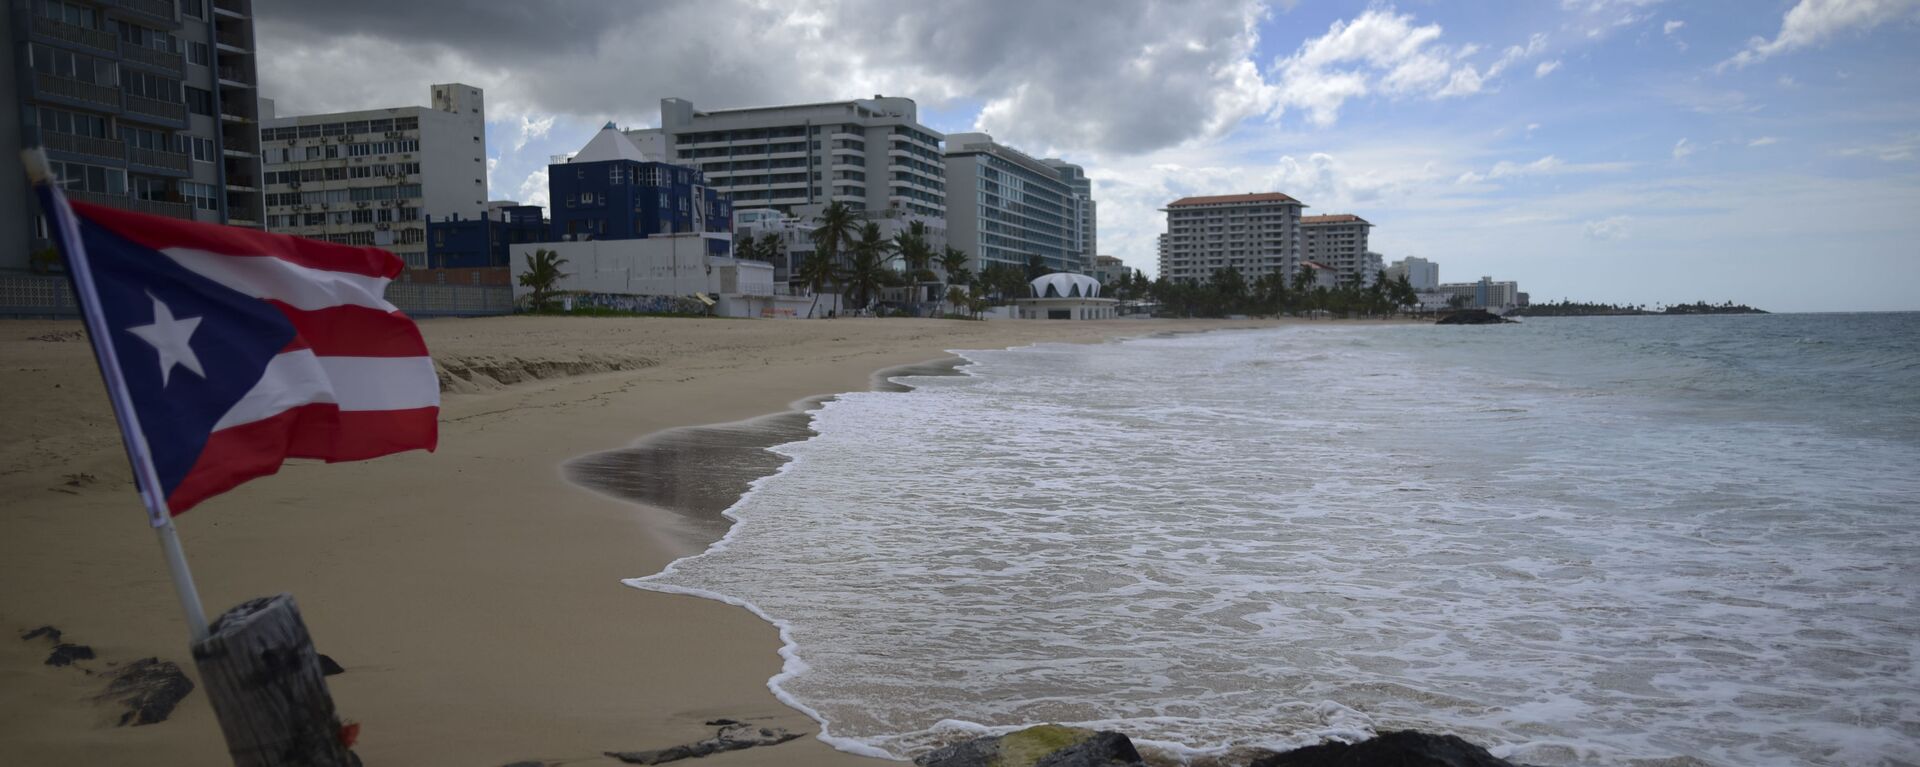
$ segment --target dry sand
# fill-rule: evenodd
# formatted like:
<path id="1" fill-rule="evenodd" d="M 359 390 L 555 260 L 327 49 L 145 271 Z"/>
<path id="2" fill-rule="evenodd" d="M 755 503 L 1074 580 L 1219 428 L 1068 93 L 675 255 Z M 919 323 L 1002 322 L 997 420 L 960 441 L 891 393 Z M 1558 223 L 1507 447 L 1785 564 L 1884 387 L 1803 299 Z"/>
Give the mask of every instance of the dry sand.
<path id="1" fill-rule="evenodd" d="M 558 468 L 571 457 L 618 448 L 656 430 L 742 419 L 782 410 L 807 397 L 867 388 L 876 370 L 941 358 L 946 351 L 1257 324 L 1195 321 L 1018 322 L 846 319 L 808 322 L 520 317 L 421 322 L 446 387 L 439 450 L 335 466 L 301 463 L 212 500 L 179 519 L 181 536 L 209 610 L 216 613 L 250 597 L 288 591 L 296 596 L 318 647 L 348 669 L 329 681 L 341 714 L 364 725 L 357 750 L 369 765 L 499 765 L 523 759 L 611 765 L 601 751 L 661 748 L 710 736 L 704 721 L 725 716 L 816 734 L 816 723 L 776 702 L 764 684 L 779 669 L 775 631 L 745 611 L 710 601 L 627 588 L 620 579 L 652 574 L 692 548 L 665 513 L 573 486 Z M 16 640 L 18 632 L 49 623 L 100 653 L 91 671 L 151 655 L 188 664 L 186 631 L 152 532 L 144 522 L 88 348 L 75 322 L 0 321 L 0 626 L 16 634 L 0 637 L 0 764 L 201 765 L 226 763 L 222 739 L 202 691 L 196 690 L 167 723 L 114 728 L 117 710 L 91 701 L 105 682 L 78 669 L 45 667 L 46 644 Z M 707 758 L 723 765 L 868 763 L 809 739 Z"/>

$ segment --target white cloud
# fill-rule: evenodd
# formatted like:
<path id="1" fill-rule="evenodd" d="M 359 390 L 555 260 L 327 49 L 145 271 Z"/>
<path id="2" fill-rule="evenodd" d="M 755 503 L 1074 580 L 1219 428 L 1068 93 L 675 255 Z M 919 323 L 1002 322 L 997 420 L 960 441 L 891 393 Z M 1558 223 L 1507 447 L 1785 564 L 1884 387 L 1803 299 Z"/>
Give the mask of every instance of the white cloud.
<path id="1" fill-rule="evenodd" d="M 1293 54 L 1276 62 L 1273 68 L 1277 75 L 1276 112 L 1289 108 L 1304 110 L 1313 124 L 1325 127 L 1337 121 L 1340 108 L 1347 100 L 1377 93 L 1393 97 L 1423 96 L 1437 99 L 1477 94 L 1512 60 L 1544 50 L 1545 36 L 1535 34 L 1526 47 L 1516 46 L 1484 72 L 1463 61 L 1480 51 L 1479 45 L 1469 44 L 1456 49 L 1440 42 L 1443 30 L 1438 24 L 1418 25 L 1412 15 L 1396 13 L 1390 8 L 1373 8 L 1350 20 L 1335 21 L 1324 35 L 1306 41 Z"/>
<path id="2" fill-rule="evenodd" d="M 1910 133 L 1893 139 L 1884 143 L 1856 146 L 1840 150 L 1838 154 L 1845 156 L 1870 156 L 1886 162 L 1898 162 L 1911 160 L 1920 155 L 1920 133 Z"/>
<path id="3" fill-rule="evenodd" d="M 1684 27 L 1687 23 L 1682 20 L 1668 20 L 1663 25 L 1663 33 L 1668 36 L 1671 36 Z"/>
<path id="4" fill-rule="evenodd" d="M 1485 173 L 1470 171 L 1461 174 L 1454 180 L 1457 185 L 1475 184 L 1484 181 L 1532 176 L 1558 175 L 1576 173 L 1601 173 L 1622 171 L 1631 168 L 1633 164 L 1615 162 L 1570 164 L 1553 155 L 1547 155 L 1528 163 L 1516 163 L 1509 161 L 1498 161 Z"/>
<path id="5" fill-rule="evenodd" d="M 512 150 L 517 152 L 524 148 L 529 141 L 546 137 L 552 129 L 557 115 L 547 114 L 537 119 L 525 114 L 520 116 L 512 146 Z"/>
<path id="6" fill-rule="evenodd" d="M 1677 141 L 1672 150 L 1672 158 L 1677 161 L 1687 157 L 1695 152 L 1695 148 L 1687 138 L 1682 138 Z"/>
<path id="7" fill-rule="evenodd" d="M 1562 63 L 1559 59 L 1542 62 L 1535 68 L 1535 78 L 1543 78 L 1558 69 Z"/>
<path id="8" fill-rule="evenodd" d="M 1587 221 L 1584 226 L 1585 236 L 1589 239 L 1597 241 L 1612 241 L 1625 239 L 1631 235 L 1628 229 L 1632 217 L 1622 215 L 1618 215 L 1603 219 Z"/>
<path id="9" fill-rule="evenodd" d="M 1787 89 L 1793 89 L 1798 87 L 1798 83 L 1796 79 L 1789 75 L 1783 75 L 1778 78 L 1777 82 L 1780 87 Z"/>
<path id="10" fill-rule="evenodd" d="M 545 207 L 550 205 L 548 188 L 549 174 L 547 167 L 541 167 L 529 174 L 519 187 L 517 200 L 524 204 L 541 206 Z"/>
<path id="11" fill-rule="evenodd" d="M 1771 136 L 1764 136 L 1752 140 L 1748 142 L 1748 147 L 1763 147 L 1778 143 L 1779 139 Z"/>
<path id="12" fill-rule="evenodd" d="M 1751 38 L 1746 48 L 1716 66 L 1716 72 L 1730 68 L 1743 68 L 1778 54 L 1823 43 L 1846 31 L 1868 29 L 1920 9 L 1920 0 L 1800 0 L 1783 18 L 1780 31 L 1772 41 L 1762 37 Z"/>

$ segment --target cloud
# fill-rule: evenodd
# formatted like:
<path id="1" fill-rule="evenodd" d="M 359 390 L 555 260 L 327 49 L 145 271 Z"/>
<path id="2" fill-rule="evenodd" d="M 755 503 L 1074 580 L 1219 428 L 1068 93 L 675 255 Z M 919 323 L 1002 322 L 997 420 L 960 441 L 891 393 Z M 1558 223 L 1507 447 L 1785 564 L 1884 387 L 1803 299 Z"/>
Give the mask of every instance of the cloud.
<path id="1" fill-rule="evenodd" d="M 1576 173 L 1600 173 L 1621 171 L 1632 167 L 1631 163 L 1592 163 L 1570 164 L 1553 155 L 1547 155 L 1528 163 L 1516 163 L 1509 161 L 1498 161 L 1485 173 L 1469 171 L 1457 177 L 1454 182 L 1459 185 L 1475 184 L 1484 181 L 1531 176 L 1557 175 Z"/>
<path id="2" fill-rule="evenodd" d="M 1352 19 L 1334 21 L 1325 34 L 1306 41 L 1293 54 L 1275 62 L 1272 69 L 1277 78 L 1274 110 L 1296 109 L 1305 111 L 1311 123 L 1322 127 L 1334 124 L 1346 100 L 1376 94 L 1392 97 L 1451 98 L 1477 93 L 1512 60 L 1537 54 L 1546 45 L 1544 35 L 1535 35 L 1526 46 L 1516 46 L 1483 72 L 1464 60 L 1480 52 L 1479 45 L 1469 44 L 1456 48 L 1439 42 L 1444 30 L 1437 24 L 1419 25 L 1411 14 L 1400 14 L 1389 8 L 1373 8 Z"/>
<path id="3" fill-rule="evenodd" d="M 1748 147 L 1762 147 L 1772 145 L 1780 141 L 1776 137 L 1768 136 L 1764 136 L 1752 140 L 1748 142 Z"/>
<path id="4" fill-rule="evenodd" d="M 529 141 L 546 137 L 552 129 L 557 115 L 548 114 L 536 119 L 526 115 L 521 115 L 514 139 L 512 143 L 512 150 L 517 152 L 523 149 Z"/>
<path id="5" fill-rule="evenodd" d="M 1682 160 L 1695 152 L 1695 148 L 1688 139 L 1683 137 L 1677 141 L 1672 150 L 1672 158 L 1677 161 Z"/>
<path id="6" fill-rule="evenodd" d="M 1668 36 L 1672 36 L 1686 25 L 1686 22 L 1682 20 L 1668 20 L 1663 25 L 1663 33 Z"/>
<path id="7" fill-rule="evenodd" d="M 654 124 L 660 97 L 691 97 L 699 109 L 861 98 L 877 93 L 912 96 L 926 108 L 981 108 L 981 125 L 1003 140 L 1034 152 L 1141 152 L 1222 135 L 1247 117 L 1266 113 L 1274 96 L 1253 55 L 1267 7 L 1256 0 L 1166 3 L 1159 0 L 1059 3 L 1007 0 L 902 6 L 882 0 L 763 2 L 755 0 L 661 0 L 641 4 L 607 0 L 541 0 L 474 4 L 457 0 L 258 1 L 256 29 L 262 56 L 263 92 L 292 114 L 423 102 L 427 83 L 461 81 L 487 89 L 490 119 L 533 128 L 553 114 L 586 122 Z"/>
<path id="8" fill-rule="evenodd" d="M 1619 240 L 1628 238 L 1630 234 L 1628 227 L 1631 221 L 1631 217 L 1623 215 L 1618 215 L 1603 219 L 1587 221 L 1584 226 L 1584 234 L 1589 239 L 1602 242 Z"/>
<path id="9" fill-rule="evenodd" d="M 1823 43 L 1847 31 L 1869 29 L 1920 9 L 1920 0 L 1801 0 L 1784 15 L 1780 32 L 1771 40 L 1761 37 L 1752 38 L 1744 49 L 1715 67 L 1716 71 L 1749 66 L 1778 54 Z"/>
<path id="10" fill-rule="evenodd" d="M 1535 70 L 1535 78 L 1543 78 L 1560 67 L 1561 61 L 1556 59 L 1540 63 Z"/>
<path id="11" fill-rule="evenodd" d="M 549 177 L 549 170 L 543 166 L 531 172 L 518 188 L 517 200 L 524 204 L 541 206 L 545 207 L 550 205 L 548 185 Z"/>
<path id="12" fill-rule="evenodd" d="M 1873 157 L 1886 162 L 1899 162 L 1912 160 L 1920 155 L 1920 133 L 1910 133 L 1893 139 L 1884 143 L 1871 144 L 1851 147 L 1836 152 L 1843 156 L 1860 156 Z"/>

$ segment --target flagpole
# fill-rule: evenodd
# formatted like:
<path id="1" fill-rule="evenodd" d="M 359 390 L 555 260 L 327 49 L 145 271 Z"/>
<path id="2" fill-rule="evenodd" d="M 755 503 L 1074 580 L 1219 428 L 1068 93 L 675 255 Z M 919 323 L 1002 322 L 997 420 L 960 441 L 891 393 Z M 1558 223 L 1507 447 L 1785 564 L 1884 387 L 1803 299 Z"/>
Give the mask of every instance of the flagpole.
<path id="1" fill-rule="evenodd" d="M 43 151 L 36 147 L 21 151 L 22 162 L 32 183 L 44 191 L 44 209 L 65 254 L 92 348 L 96 356 L 143 504 L 159 539 L 193 642 L 203 642 L 209 635 L 205 612 L 190 572 L 161 485 L 120 368 L 76 219 L 55 180 Z"/>

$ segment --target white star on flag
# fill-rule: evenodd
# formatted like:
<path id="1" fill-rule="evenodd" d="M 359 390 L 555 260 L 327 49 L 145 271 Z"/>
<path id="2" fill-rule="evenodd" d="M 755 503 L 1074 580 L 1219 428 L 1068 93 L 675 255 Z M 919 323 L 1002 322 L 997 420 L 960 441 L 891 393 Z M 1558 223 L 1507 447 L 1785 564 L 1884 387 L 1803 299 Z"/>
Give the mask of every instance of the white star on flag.
<path id="1" fill-rule="evenodd" d="M 204 369 L 188 342 L 203 318 L 199 317 L 175 319 L 169 307 L 158 298 L 149 293 L 154 305 L 154 322 L 148 325 L 129 327 L 128 331 L 153 346 L 158 353 L 163 386 L 167 385 L 171 371 L 176 365 L 183 366 L 204 379 L 205 375 Z"/>

